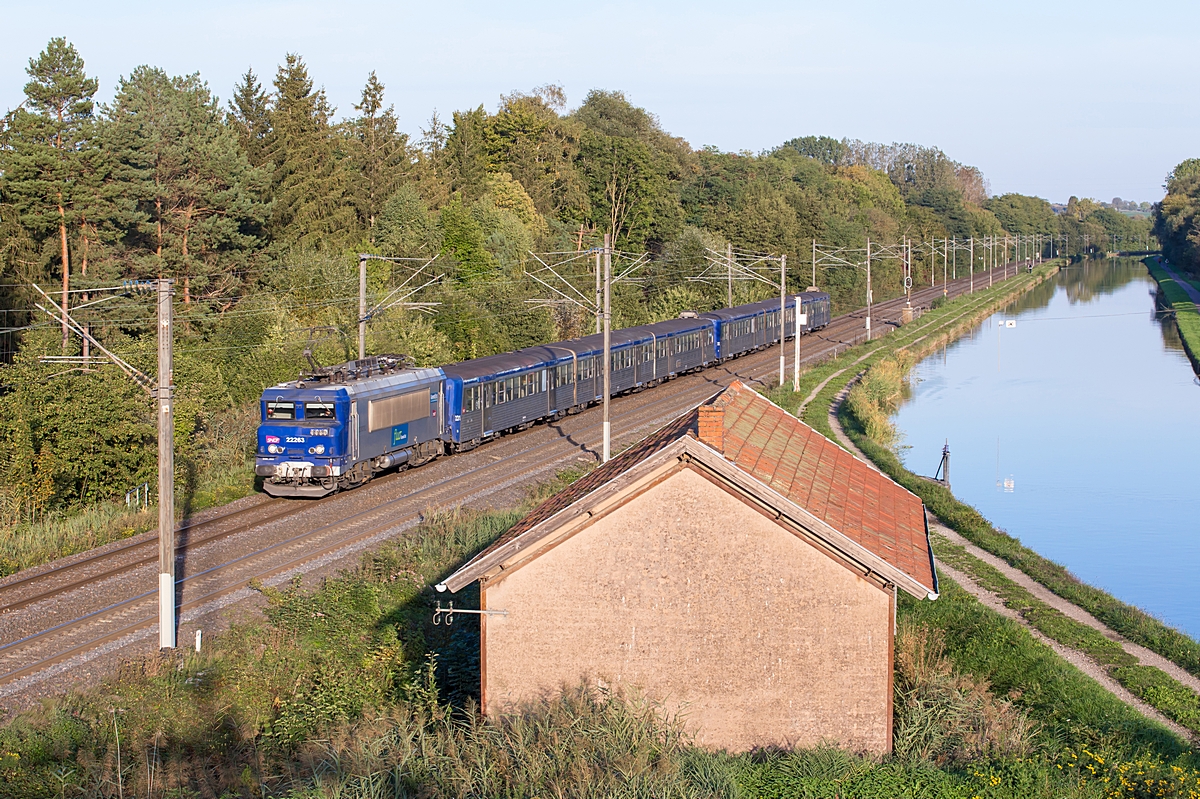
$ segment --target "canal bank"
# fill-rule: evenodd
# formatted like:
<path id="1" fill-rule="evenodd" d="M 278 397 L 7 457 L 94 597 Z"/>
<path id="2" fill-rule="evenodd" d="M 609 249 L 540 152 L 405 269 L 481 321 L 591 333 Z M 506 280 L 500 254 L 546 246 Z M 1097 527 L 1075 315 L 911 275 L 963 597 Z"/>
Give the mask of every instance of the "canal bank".
<path id="1" fill-rule="evenodd" d="M 1171 267 L 1164 264 L 1160 256 L 1152 256 L 1144 260 L 1149 271 L 1158 284 L 1161 294 L 1160 303 L 1174 312 L 1174 320 L 1184 348 L 1187 353 L 1196 374 L 1200 376 L 1200 289 L 1186 280 Z"/>
<path id="2" fill-rule="evenodd" d="M 838 415 L 855 444 L 890 475 L 923 498 L 928 508 L 971 545 L 999 559 L 1077 608 L 1078 613 L 1066 613 L 1031 594 L 1028 589 L 948 540 L 934 541 L 939 557 L 1015 611 L 1038 632 L 1082 654 L 1128 691 L 1193 732 L 1200 729 L 1200 698 L 1185 675 L 1138 657 L 1132 644 L 1141 645 L 1193 677 L 1200 674 L 1200 644 L 1136 607 L 1076 578 L 1069 570 L 1031 549 L 992 525 L 976 508 L 961 501 L 944 487 L 912 474 L 892 450 L 865 434 L 873 418 L 859 418 L 865 403 L 886 415 L 902 397 L 899 383 L 910 358 L 882 359 L 864 375 L 866 401 L 855 412 L 847 402 Z M 963 423 L 985 428 L 989 420 L 1011 418 L 1027 421 L 1045 416 L 1057 406 L 1064 413 L 1080 415 L 1079 406 L 1088 402 L 1102 407 L 1115 397 L 1140 395 L 1131 385 L 1122 385 L 1120 391 L 1096 391 L 1088 385 L 1083 404 L 1053 392 L 1031 407 L 1022 407 L 1001 393 L 994 406 L 985 401 L 999 393 L 978 367 L 962 383 L 973 386 L 980 394 L 941 402 L 932 413 L 943 422 L 957 405 L 967 409 Z M 1076 274 L 1063 274 L 1053 283 L 1035 287 L 1007 309 L 1021 325 L 1021 312 L 1041 313 L 1045 321 L 1057 320 L 1054 299 L 1075 303 L 1092 312 L 1081 315 L 1098 319 L 1124 319 L 1123 312 L 1097 313 L 1087 305 L 1097 298 L 1128 292 L 1134 269 L 1126 263 L 1124 274 L 1092 265 Z M 940 353 L 941 362 L 955 364 L 957 350 L 985 343 L 993 345 L 979 361 L 1000 370 L 1006 362 L 1000 353 L 1020 354 L 998 336 L 1015 328 L 998 326 L 995 317 Z M 1145 289 L 1151 285 L 1139 264 L 1140 282 L 1133 286 L 1134 296 L 1140 289 L 1141 319 L 1155 318 Z M 943 439 L 939 434 L 936 442 L 923 442 L 924 452 L 915 462 L 933 467 Z M 1064 352 L 1040 342 L 1032 343 L 1045 350 L 1054 370 L 1064 371 Z M 939 385 L 921 371 L 931 358 L 917 368 L 916 391 Z M 1111 349 L 1100 375 L 1111 376 L 1122 359 Z M 1038 384 L 1030 374 L 1014 374 L 1011 381 L 1025 387 Z M 972 476 L 957 463 L 954 471 L 956 489 Z M 1111 464 L 1119 460 L 1120 441 L 1098 462 Z M 1171 349 L 1168 332 L 1153 330 L 1161 349 Z M 1113 442 L 1112 428 L 1091 435 L 1095 441 Z M 1135 416 L 1124 420 L 1123 425 L 1136 430 L 1144 420 Z M 1079 619 L 1085 612 L 1102 624 L 1100 629 Z M 997 472 L 994 488 L 1004 495 L 1004 481 Z M 1069 429 L 1069 423 L 1051 415 L 1050 422 Z M 1176 370 L 1181 364 L 1180 353 L 1173 348 Z M 1026 529 L 1005 524 L 1025 536 Z M 916 446 L 905 453 L 911 462 Z"/>

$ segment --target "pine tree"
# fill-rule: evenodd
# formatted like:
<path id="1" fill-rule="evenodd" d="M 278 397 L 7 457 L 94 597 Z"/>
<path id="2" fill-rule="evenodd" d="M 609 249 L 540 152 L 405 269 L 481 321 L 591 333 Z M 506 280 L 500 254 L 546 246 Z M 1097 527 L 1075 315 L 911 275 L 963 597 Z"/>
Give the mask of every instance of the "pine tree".
<path id="1" fill-rule="evenodd" d="M 265 187 L 265 177 L 251 166 L 238 144 L 236 132 L 224 124 L 217 101 L 197 75 L 171 78 L 162 70 L 141 66 L 119 84 L 113 107 L 108 111 L 104 142 L 119 166 L 121 178 L 136 199 L 142 223 L 127 237 L 127 245 L 141 256 L 141 271 L 175 276 L 181 281 L 181 299 L 189 306 L 197 292 L 213 294 L 234 287 L 246 254 L 260 244 L 254 231 L 262 225 L 266 210 L 258 195 Z"/>
<path id="2" fill-rule="evenodd" d="M 393 106 L 383 107 L 384 86 L 372 71 L 363 90 L 361 102 L 353 107 L 362 114 L 345 125 L 349 153 L 347 167 L 351 173 L 350 180 L 361 222 L 367 227 L 369 240 L 374 245 L 377 218 L 387 200 L 394 192 L 409 170 L 411 163 L 406 134 L 400 133 Z"/>
<path id="3" fill-rule="evenodd" d="M 71 276 L 70 231 L 78 221 L 73 202 L 84 154 L 90 146 L 94 125 L 93 98 L 98 88 L 97 80 L 86 77 L 83 60 L 74 47 L 63 38 L 54 38 L 38 56 L 30 60 L 26 71 L 30 78 L 24 89 L 26 99 L 22 108 L 12 115 L 8 133 L 9 147 L 3 167 L 9 189 L 26 228 L 47 237 L 57 234 L 55 244 L 62 272 L 62 304 L 67 304 Z M 68 348 L 69 334 L 64 321 L 62 342 L 64 353 Z"/>
<path id="4" fill-rule="evenodd" d="M 315 90 L 303 60 L 298 55 L 288 54 L 275 79 L 275 93 L 270 114 L 270 131 L 265 140 L 265 154 L 272 167 L 272 197 L 274 204 L 268 227 L 275 244 L 286 247 L 298 243 L 319 245 L 346 238 L 356 231 L 356 215 L 347 195 L 346 176 L 341 166 L 334 136 L 329 121 L 334 109 L 330 107 L 323 90 Z"/>

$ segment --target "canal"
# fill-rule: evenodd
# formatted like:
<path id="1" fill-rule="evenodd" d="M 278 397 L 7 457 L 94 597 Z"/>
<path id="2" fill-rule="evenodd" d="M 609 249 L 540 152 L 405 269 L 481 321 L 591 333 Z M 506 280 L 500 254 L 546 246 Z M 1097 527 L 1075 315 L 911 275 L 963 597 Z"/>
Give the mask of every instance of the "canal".
<path id="1" fill-rule="evenodd" d="M 1058 276 L 982 323 L 976 330 L 925 359 L 913 370 L 906 398 L 895 418 L 906 466 L 915 473 L 933 475 L 947 438 L 951 449 L 951 484 L 956 497 L 978 508 L 989 520 L 1041 554 L 1066 566 L 1078 577 L 1200 639 L 1200 603 L 1195 584 L 1200 573 L 1200 414 L 1200 391 L 1173 324 L 1156 314 L 1156 284 L 1138 259 L 1111 259 L 1063 269 Z"/>

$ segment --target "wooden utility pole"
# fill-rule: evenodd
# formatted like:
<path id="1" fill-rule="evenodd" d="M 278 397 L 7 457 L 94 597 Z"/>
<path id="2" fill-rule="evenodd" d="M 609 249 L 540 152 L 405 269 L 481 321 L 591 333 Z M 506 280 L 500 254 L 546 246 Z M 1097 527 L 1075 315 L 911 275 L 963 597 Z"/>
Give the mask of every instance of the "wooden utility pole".
<path id="1" fill-rule="evenodd" d="M 158 496 L 159 518 L 159 632 L 160 648 L 170 649 L 176 646 L 174 503 L 173 411 L 173 334 L 172 281 L 160 278 L 157 282 L 158 337 L 158 370 L 156 395 L 158 407 Z"/>
<path id="2" fill-rule="evenodd" d="M 611 455 L 611 433 L 610 410 L 611 388 L 611 323 L 610 300 L 611 268 L 611 234 L 605 234 L 604 241 L 603 264 L 604 269 L 603 282 L 603 367 L 603 429 L 602 462 L 607 464 Z"/>
<path id="3" fill-rule="evenodd" d="M 69 330 L 66 316 L 69 309 L 68 303 L 70 278 L 70 266 L 69 251 L 64 211 L 60 190 L 58 209 L 62 267 L 63 271 L 62 280 L 62 309 L 63 313 L 62 330 L 62 355 L 67 356 L 69 341 Z"/>

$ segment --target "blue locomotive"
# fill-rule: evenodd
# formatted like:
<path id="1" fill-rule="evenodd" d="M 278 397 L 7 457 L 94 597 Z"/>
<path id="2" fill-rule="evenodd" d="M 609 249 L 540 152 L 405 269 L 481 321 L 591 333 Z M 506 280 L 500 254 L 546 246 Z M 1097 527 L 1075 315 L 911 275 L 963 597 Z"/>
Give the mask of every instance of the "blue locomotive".
<path id="1" fill-rule="evenodd" d="M 603 399 L 603 343 L 600 334 L 433 368 L 411 368 L 398 357 L 379 356 L 315 370 L 300 380 L 276 385 L 263 391 L 255 473 L 264 478 L 264 491 L 276 497 L 318 497 L 359 485 L 385 469 L 416 467 L 444 454 L 467 451 L 496 436 L 580 411 Z M 610 335 L 610 382 L 613 396 L 650 387 L 667 380 L 773 345 L 779 339 L 780 303 L 775 299 L 702 314 L 689 313 L 678 319 L 613 331 Z M 832 319 L 829 294 L 807 291 L 788 304 L 782 319 L 785 339 L 796 334 L 796 306 L 806 316 L 801 334 L 824 328 Z"/>

